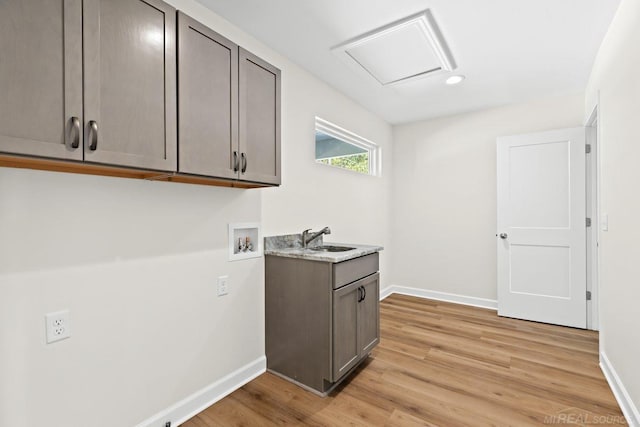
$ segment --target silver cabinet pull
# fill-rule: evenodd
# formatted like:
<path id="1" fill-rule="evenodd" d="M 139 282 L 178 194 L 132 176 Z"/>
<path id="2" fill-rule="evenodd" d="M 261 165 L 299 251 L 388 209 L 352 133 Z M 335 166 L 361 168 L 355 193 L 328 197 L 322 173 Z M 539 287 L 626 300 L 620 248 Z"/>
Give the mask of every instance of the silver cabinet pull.
<path id="1" fill-rule="evenodd" d="M 499 237 L 502 239 L 507 239 L 508 236 L 507 233 L 500 233 Z"/>
<path id="2" fill-rule="evenodd" d="M 73 149 L 77 149 L 79 147 L 80 135 L 80 121 L 78 117 L 74 116 L 70 118 L 69 126 L 67 130 L 66 137 L 66 142 L 65 140 L 66 145 Z"/>
<path id="3" fill-rule="evenodd" d="M 245 173 L 247 169 L 247 163 L 248 165 L 247 158 L 247 157 L 245 153 L 241 153 L 241 156 L 243 164 L 241 171 L 243 174 Z"/>
<path id="4" fill-rule="evenodd" d="M 234 163 L 233 170 L 234 172 L 238 172 L 239 168 L 239 161 L 237 151 L 233 151 L 233 165 Z"/>
<path id="5" fill-rule="evenodd" d="M 94 152 L 97 148 L 98 142 L 98 125 L 96 121 L 92 120 L 88 122 L 89 128 L 88 133 L 90 142 L 89 149 Z"/>

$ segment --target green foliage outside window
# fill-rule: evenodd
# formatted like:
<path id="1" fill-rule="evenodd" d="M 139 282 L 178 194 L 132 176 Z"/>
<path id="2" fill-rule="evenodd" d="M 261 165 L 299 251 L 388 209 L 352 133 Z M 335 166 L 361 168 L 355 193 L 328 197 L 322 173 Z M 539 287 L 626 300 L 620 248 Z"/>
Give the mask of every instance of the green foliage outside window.
<path id="1" fill-rule="evenodd" d="M 350 170 L 357 172 L 368 174 L 369 172 L 369 160 L 368 153 L 362 153 L 353 155 L 337 157 L 316 160 L 320 163 L 342 168 Z"/>

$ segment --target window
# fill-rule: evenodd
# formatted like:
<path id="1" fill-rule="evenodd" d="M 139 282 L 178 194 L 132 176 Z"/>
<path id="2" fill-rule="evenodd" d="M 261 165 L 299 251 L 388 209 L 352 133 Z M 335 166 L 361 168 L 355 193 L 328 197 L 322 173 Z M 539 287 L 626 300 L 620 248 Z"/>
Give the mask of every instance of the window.
<path id="1" fill-rule="evenodd" d="M 370 141 L 320 118 L 316 117 L 315 136 L 315 154 L 316 162 L 318 163 L 350 170 L 356 172 L 372 175 L 380 175 L 380 148 L 374 143 Z"/>

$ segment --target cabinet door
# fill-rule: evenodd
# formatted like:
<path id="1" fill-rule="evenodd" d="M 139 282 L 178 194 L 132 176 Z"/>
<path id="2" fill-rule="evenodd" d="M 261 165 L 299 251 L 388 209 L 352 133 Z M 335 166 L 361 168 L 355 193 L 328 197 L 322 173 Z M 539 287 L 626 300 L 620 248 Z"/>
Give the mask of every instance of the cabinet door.
<path id="1" fill-rule="evenodd" d="M 362 298 L 358 306 L 358 337 L 360 353 L 361 358 L 365 356 L 378 344 L 380 335 L 379 318 L 379 272 L 361 281 L 360 286 L 364 289 Z"/>
<path id="2" fill-rule="evenodd" d="M 241 158 L 240 173 L 240 179 L 248 181 L 280 185 L 280 94 L 281 90 L 280 75 L 280 70 L 243 49 L 239 48 L 239 119 L 240 123 L 239 134 Z"/>
<path id="3" fill-rule="evenodd" d="M 178 144 L 179 159 L 178 170 L 185 173 L 227 178 L 237 178 L 239 169 L 238 134 L 238 46 L 195 20 L 179 12 L 178 17 L 178 112 L 179 139 Z"/>
<path id="4" fill-rule="evenodd" d="M 59 158 L 83 160 L 81 128 L 82 114 L 82 0 L 2 0 L 0 7 L 0 152 Z"/>
<path id="5" fill-rule="evenodd" d="M 175 171 L 177 146 L 176 127 L 176 94 L 175 9 L 158 0 L 84 0 L 84 30 L 85 161 L 151 169 Z"/>
<path id="6" fill-rule="evenodd" d="M 358 308 L 360 296 L 360 289 L 361 283 L 358 281 L 333 291 L 333 376 L 332 381 L 336 381 L 349 371 L 352 367 L 356 365 L 360 357 L 360 349 L 358 345 Z"/>

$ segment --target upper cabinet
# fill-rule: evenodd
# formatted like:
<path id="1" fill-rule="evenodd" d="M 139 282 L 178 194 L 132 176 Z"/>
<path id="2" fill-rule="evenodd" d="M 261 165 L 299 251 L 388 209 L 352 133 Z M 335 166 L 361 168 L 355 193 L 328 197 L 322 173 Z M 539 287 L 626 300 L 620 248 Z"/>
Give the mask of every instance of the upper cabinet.
<path id="1" fill-rule="evenodd" d="M 238 179 L 244 181 L 280 185 L 280 70 L 247 51 L 193 19 L 178 12 L 178 26 L 179 160 L 178 171 L 184 173 Z"/>
<path id="2" fill-rule="evenodd" d="M 238 46 L 190 17 L 178 12 L 178 57 L 179 153 L 178 171 L 184 173 L 225 178 L 237 178 L 239 167 L 238 138 Z"/>
<path id="3" fill-rule="evenodd" d="M 281 77 L 280 70 L 240 47 L 239 60 L 239 118 L 240 132 L 239 137 L 241 158 L 240 165 L 240 178 L 244 180 L 279 185 L 281 180 L 280 171 L 280 143 Z"/>
<path id="4" fill-rule="evenodd" d="M 280 71 L 207 27 L 159 0 L 0 0 L 0 166 L 9 166 L 243 187 L 280 185 Z"/>
<path id="5" fill-rule="evenodd" d="M 0 93 L 6 94 L 0 102 L 0 152 L 82 161 L 155 170 L 174 171 L 176 167 L 176 143 L 175 10 L 159 0 L 83 0 L 32 1 L 8 0 L 0 3 Z"/>
<path id="6" fill-rule="evenodd" d="M 164 2 L 157 0 L 84 0 L 84 96 L 85 126 L 85 161 L 107 164 L 171 171 L 176 170 L 176 82 L 175 29 L 176 11 Z"/>
<path id="7" fill-rule="evenodd" d="M 32 1 L 11 0 L 0 2 L 0 151 L 4 152 L 67 159 L 83 160 L 81 129 L 83 120 L 82 87 L 82 0 Z"/>

